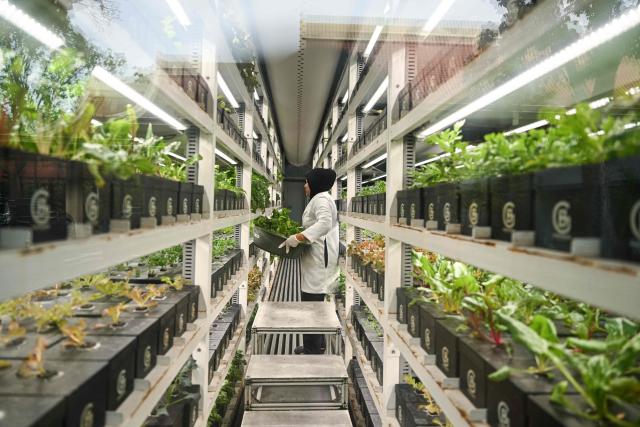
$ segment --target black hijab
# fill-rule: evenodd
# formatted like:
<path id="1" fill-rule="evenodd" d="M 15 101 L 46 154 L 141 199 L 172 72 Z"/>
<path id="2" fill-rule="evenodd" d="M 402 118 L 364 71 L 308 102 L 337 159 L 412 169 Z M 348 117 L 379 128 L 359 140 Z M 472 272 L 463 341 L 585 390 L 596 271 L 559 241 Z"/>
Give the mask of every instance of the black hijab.
<path id="1" fill-rule="evenodd" d="M 310 200 L 316 195 L 322 192 L 329 191 L 334 184 L 337 177 L 335 171 L 331 169 L 315 168 L 309 172 L 306 176 L 306 180 L 310 188 Z"/>

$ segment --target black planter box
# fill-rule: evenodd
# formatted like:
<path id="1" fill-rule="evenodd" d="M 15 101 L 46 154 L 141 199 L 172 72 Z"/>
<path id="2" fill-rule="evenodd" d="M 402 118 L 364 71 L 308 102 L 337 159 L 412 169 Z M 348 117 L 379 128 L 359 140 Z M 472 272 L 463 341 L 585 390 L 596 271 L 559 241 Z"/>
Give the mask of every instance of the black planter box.
<path id="1" fill-rule="evenodd" d="M 438 223 L 438 230 L 445 230 L 448 224 L 456 224 L 460 223 L 460 201 L 458 185 L 457 183 L 448 183 L 446 184 L 440 184 L 435 187 L 437 198 L 436 216 Z"/>
<path id="2" fill-rule="evenodd" d="M 404 414 L 404 422 L 403 427 L 426 426 L 446 425 L 445 417 L 441 415 L 432 415 L 421 408 L 424 404 L 424 402 L 419 400 L 414 402 L 404 402 L 403 406 Z M 439 419 L 439 422 L 435 421 Z"/>
<path id="3" fill-rule="evenodd" d="M 374 287 L 377 282 L 377 278 L 378 274 L 372 266 L 370 264 L 369 269 L 369 270 L 367 274 L 367 287 L 372 289 L 372 293 L 377 291 L 374 291 Z"/>
<path id="4" fill-rule="evenodd" d="M 125 312 L 120 318 L 121 324 L 116 327 L 111 326 L 111 322 L 110 318 L 105 318 L 93 319 L 88 322 L 89 331 L 93 335 L 130 336 L 135 337 L 136 341 L 135 348 L 135 378 L 143 378 L 156 366 L 158 350 L 158 339 L 160 323 L 158 318 L 145 318 L 132 316 Z"/>
<path id="5" fill-rule="evenodd" d="M 377 215 L 381 216 L 385 216 L 386 214 L 386 193 L 381 193 L 377 195 Z"/>
<path id="6" fill-rule="evenodd" d="M 407 218 L 407 213 L 408 209 L 407 202 L 408 204 L 407 195 L 407 190 L 401 190 L 396 192 L 396 212 L 397 222 L 400 222 L 400 218 Z"/>
<path id="7" fill-rule="evenodd" d="M 543 395 L 547 400 L 552 391 L 553 385 L 550 381 L 532 375 L 527 373 L 513 373 L 510 378 L 504 381 L 487 381 L 487 420 L 490 425 L 499 427 L 508 419 L 510 427 L 524 427 L 528 425 L 545 425 L 543 424 L 530 424 L 537 421 L 529 419 L 528 406 L 528 400 L 531 395 Z M 528 363 L 521 364 L 513 362 L 512 367 L 525 369 L 531 365 Z"/>
<path id="8" fill-rule="evenodd" d="M 203 214 L 204 192 L 204 187 L 201 185 L 194 184 L 193 188 L 191 212 L 197 214 Z"/>
<path id="9" fill-rule="evenodd" d="M 186 388 L 186 391 L 194 396 L 187 398 L 185 402 L 184 407 L 182 426 L 187 427 L 193 427 L 198 418 L 198 412 L 200 397 L 200 385 L 193 385 Z"/>
<path id="10" fill-rule="evenodd" d="M 164 178 L 153 176 L 141 176 L 140 180 L 142 195 L 142 209 L 141 216 L 145 218 L 156 218 L 156 224 L 161 224 L 162 212 L 162 199 L 164 192 Z"/>
<path id="11" fill-rule="evenodd" d="M 422 211 L 425 227 L 427 221 L 438 221 L 440 217 L 438 214 L 439 212 L 437 208 L 438 204 L 438 194 L 436 186 L 431 186 L 421 189 L 422 195 Z"/>
<path id="12" fill-rule="evenodd" d="M 153 299 L 161 305 L 169 305 L 175 307 L 175 321 L 174 336 L 181 336 L 186 330 L 186 326 L 188 322 L 189 314 L 189 307 L 190 291 L 170 291 L 160 299 Z"/>
<path id="13" fill-rule="evenodd" d="M 590 165 L 561 168 L 553 168 L 536 173 L 534 178 L 535 184 L 535 218 L 536 246 L 569 252 L 572 238 L 581 237 L 600 237 L 600 212 L 601 208 L 600 165 Z"/>
<path id="14" fill-rule="evenodd" d="M 383 337 L 378 335 L 377 331 L 372 327 L 367 324 L 365 331 L 363 335 L 363 339 L 362 346 L 366 357 L 371 363 L 374 349 L 373 344 L 379 342 L 383 342 Z"/>
<path id="15" fill-rule="evenodd" d="M 135 374 L 135 359 L 136 341 L 135 337 L 127 336 L 87 335 L 86 340 L 96 344 L 96 348 L 86 349 L 67 348 L 61 343 L 47 350 L 44 356 L 50 360 L 55 360 L 66 363 L 79 362 L 104 362 L 108 363 L 107 394 L 107 410 L 115 410 L 132 391 Z"/>
<path id="16" fill-rule="evenodd" d="M 435 328 L 436 320 L 444 318 L 448 316 L 434 303 L 428 302 L 423 302 L 419 304 L 420 320 L 420 337 L 421 347 L 429 354 L 435 354 L 436 350 L 435 341 L 436 333 Z"/>
<path id="17" fill-rule="evenodd" d="M 452 317 L 448 317 L 443 319 L 436 319 L 435 330 L 435 342 L 436 364 L 448 378 L 457 378 L 459 375 L 459 345 L 457 328 L 464 322 L 458 318 Z"/>
<path id="18" fill-rule="evenodd" d="M 407 324 L 408 312 L 408 305 L 414 297 L 416 292 L 414 288 L 408 287 L 401 287 L 396 290 L 397 302 L 397 312 L 396 317 L 398 322 L 402 324 Z"/>
<path id="19" fill-rule="evenodd" d="M 163 189 L 161 195 L 160 207 L 159 211 L 161 216 L 174 217 L 178 214 L 178 200 L 180 186 L 180 182 L 174 180 L 164 179 L 162 185 Z"/>
<path id="20" fill-rule="evenodd" d="M 415 392 L 411 386 L 407 384 L 395 384 L 395 415 L 400 427 L 404 427 L 408 424 L 405 416 L 406 410 L 406 405 L 416 405 L 425 404 L 426 400 Z"/>
<path id="21" fill-rule="evenodd" d="M 135 229 L 140 228 L 140 222 L 143 206 L 142 193 L 139 180 L 135 177 L 128 180 L 113 179 L 111 182 L 112 186 L 111 197 L 111 219 L 120 220 L 129 220 L 131 229 Z"/>
<path id="22" fill-rule="evenodd" d="M 225 194 L 224 190 L 219 189 L 215 189 L 214 192 L 214 211 L 220 211 L 225 210 Z"/>
<path id="23" fill-rule="evenodd" d="M 374 269 L 372 272 L 372 277 L 370 278 L 371 284 L 371 289 L 374 294 L 377 294 L 379 290 L 380 278 L 381 274 L 379 273 Z"/>
<path id="24" fill-rule="evenodd" d="M 175 323 L 176 319 L 175 314 L 175 306 L 168 304 L 157 304 L 157 305 L 143 312 L 132 309 L 130 315 L 135 317 L 152 318 L 159 318 L 159 328 L 157 338 L 158 355 L 165 355 L 173 345 L 173 341 L 175 329 Z"/>
<path id="25" fill-rule="evenodd" d="M 383 386 L 383 371 L 384 349 L 384 343 L 381 336 L 381 341 L 373 341 L 369 343 L 371 358 L 372 369 L 374 370 L 377 379 L 379 384 Z"/>
<path id="26" fill-rule="evenodd" d="M 515 350 L 510 357 L 505 347 L 497 347 L 491 343 L 477 339 L 466 334 L 459 336 L 459 356 L 460 388 L 470 401 L 478 408 L 487 408 L 487 389 L 488 375 L 505 366 L 511 365 L 516 360 L 519 365 L 530 363 L 533 367 L 536 361 L 521 347 L 517 345 L 511 347 Z"/>
<path id="27" fill-rule="evenodd" d="M 524 230 L 534 230 L 534 201 L 533 174 L 513 175 L 515 176 L 493 177 L 490 180 L 491 218 L 491 228 L 492 238 L 505 241 L 511 241 L 511 235 L 513 231 Z"/>
<path id="28" fill-rule="evenodd" d="M 218 344 L 214 345 L 210 345 L 209 350 L 210 348 L 210 356 L 208 364 L 208 384 L 210 384 L 213 379 L 214 375 L 217 370 L 219 365 L 220 357 L 218 349 Z"/>
<path id="29" fill-rule="evenodd" d="M 403 190 L 404 194 L 404 198 L 406 202 L 406 206 L 404 218 L 408 219 L 407 220 L 407 224 L 417 226 L 422 225 L 424 221 L 423 200 L 423 193 L 421 189 L 409 189 L 407 190 Z"/>
<path id="30" fill-rule="evenodd" d="M 419 338 L 421 333 L 420 310 L 420 304 L 417 303 L 411 304 L 411 300 L 407 305 L 407 326 L 409 334 L 413 337 Z"/>
<path id="31" fill-rule="evenodd" d="M 178 206 L 178 214 L 183 215 L 191 215 L 191 208 L 193 204 L 192 199 L 194 191 L 194 183 L 181 182 L 179 183 Z"/>
<path id="32" fill-rule="evenodd" d="M 595 427 L 599 425 L 596 422 L 590 421 L 583 418 L 579 418 L 569 413 L 561 407 L 551 402 L 548 395 L 529 395 L 527 401 L 528 427 L 544 426 L 545 427 Z M 583 403 L 580 397 L 573 395 L 567 395 L 566 398 L 577 407 L 581 407 Z"/>
<path id="33" fill-rule="evenodd" d="M 18 362 L 8 369 L 0 370 L 0 401 L 5 402 L 6 396 L 33 397 L 39 399 L 45 397 L 63 397 L 65 402 L 64 407 L 65 427 L 82 427 L 86 425 L 97 427 L 104 426 L 107 400 L 107 364 L 103 362 L 79 362 L 45 361 L 46 369 L 60 373 L 49 379 L 32 378 L 28 379 L 17 378 Z M 88 423 L 92 420 L 92 424 Z"/>
<path id="34" fill-rule="evenodd" d="M 61 396 L 50 396 L 46 397 L 42 396 L 2 396 L 0 399 L 0 413 L 3 413 L 2 423 L 8 427 L 63 427 L 65 411 L 64 398 Z"/>
<path id="35" fill-rule="evenodd" d="M 604 184 L 602 198 L 602 257 L 640 261 L 640 157 L 632 157 L 608 162 L 603 165 L 603 176 Z"/>
<path id="36" fill-rule="evenodd" d="M 192 323 L 196 321 L 198 317 L 199 304 L 200 294 L 200 287 L 193 285 L 185 285 L 182 290 L 189 292 L 189 306 L 187 322 Z"/>
<path id="37" fill-rule="evenodd" d="M 378 276 L 378 293 L 377 291 L 379 301 L 384 301 L 385 295 L 385 278 L 384 273 L 379 273 Z"/>
<path id="38" fill-rule="evenodd" d="M 111 182 L 105 177 L 105 183 L 101 188 L 96 185 L 94 176 L 89 172 L 88 166 L 84 163 L 78 162 L 70 162 L 71 169 L 70 180 L 68 187 L 72 193 L 76 192 L 80 195 L 80 199 L 76 201 L 72 201 L 71 204 L 78 203 L 77 212 L 68 212 L 72 215 L 82 212 L 79 218 L 74 218 L 74 222 L 79 222 L 92 225 L 92 233 L 97 234 L 109 232 Z"/>
<path id="39" fill-rule="evenodd" d="M 462 233 L 466 235 L 471 235 L 473 227 L 478 226 L 482 226 L 486 227 L 490 226 L 490 203 L 489 178 L 481 178 L 479 179 L 464 181 L 459 184 L 461 220 L 462 224 Z"/>
<path id="40" fill-rule="evenodd" d="M 66 200 L 68 193 L 67 185 L 70 174 L 70 163 L 56 158 L 5 148 L 0 151 L 0 198 L 2 213 L 1 226 L 28 228 L 32 230 L 32 239 L 33 243 L 66 239 L 67 235 Z"/>

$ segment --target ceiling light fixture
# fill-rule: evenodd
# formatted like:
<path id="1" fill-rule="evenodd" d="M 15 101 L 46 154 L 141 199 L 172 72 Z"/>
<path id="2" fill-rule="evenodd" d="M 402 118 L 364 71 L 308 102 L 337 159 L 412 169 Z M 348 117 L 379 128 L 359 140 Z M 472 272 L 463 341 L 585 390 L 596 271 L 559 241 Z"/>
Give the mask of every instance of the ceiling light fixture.
<path id="1" fill-rule="evenodd" d="M 234 109 L 240 108 L 239 107 L 239 105 L 219 71 L 217 74 L 217 81 L 219 86 L 223 93 Z"/>
<path id="2" fill-rule="evenodd" d="M 550 123 L 546 120 L 541 120 L 534 122 L 514 129 L 504 133 L 505 136 L 510 136 L 508 135 L 523 133 L 533 129 L 548 125 Z"/>
<path id="3" fill-rule="evenodd" d="M 155 104 L 100 66 L 96 66 L 92 71 L 92 76 L 96 78 L 142 108 L 160 119 L 174 128 L 181 131 L 185 130 L 186 126 L 163 110 Z"/>
<path id="4" fill-rule="evenodd" d="M 383 154 L 369 162 L 362 167 L 364 169 L 366 169 L 378 163 L 387 158 L 387 153 L 385 153 Z"/>
<path id="5" fill-rule="evenodd" d="M 166 2 L 175 16 L 178 21 L 185 27 L 190 26 L 191 22 L 184 9 L 178 0 L 166 0 Z"/>
<path id="6" fill-rule="evenodd" d="M 370 39 L 362 55 L 366 58 L 368 58 L 372 51 L 383 29 L 383 26 L 379 25 L 377 25 L 374 30 Z"/>
<path id="7" fill-rule="evenodd" d="M 6 0 L 0 0 L 0 16 L 51 49 L 55 50 L 63 46 L 65 42 L 64 39 L 55 34 L 24 12 Z"/>
<path id="8" fill-rule="evenodd" d="M 215 148 L 215 154 L 232 165 L 236 165 L 238 163 L 234 159 L 229 156 L 217 148 Z"/>
<path id="9" fill-rule="evenodd" d="M 423 27 L 422 30 L 423 36 L 426 38 L 436 27 L 453 4 L 456 0 L 442 0 L 438 5 Z"/>
<path id="10" fill-rule="evenodd" d="M 627 31 L 640 23 L 640 6 L 631 10 L 578 40 L 524 72 L 520 74 L 450 115 L 430 126 L 418 134 L 418 138 L 423 138 L 448 127 L 460 120 L 521 88 L 569 62 Z"/>
<path id="11" fill-rule="evenodd" d="M 375 92 L 372 97 L 366 105 L 363 110 L 364 114 L 371 110 L 380 98 L 385 92 L 388 86 L 389 81 L 389 77 L 387 75 L 381 84 Z"/>

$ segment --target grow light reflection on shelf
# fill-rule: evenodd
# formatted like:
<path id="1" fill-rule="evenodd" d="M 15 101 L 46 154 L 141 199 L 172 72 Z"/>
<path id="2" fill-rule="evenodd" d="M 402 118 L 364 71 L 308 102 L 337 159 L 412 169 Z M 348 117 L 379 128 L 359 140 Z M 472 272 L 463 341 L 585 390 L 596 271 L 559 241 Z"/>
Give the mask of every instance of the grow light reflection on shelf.
<path id="1" fill-rule="evenodd" d="M 523 133 L 533 129 L 548 125 L 549 123 L 548 121 L 543 119 L 520 127 L 516 128 L 504 133 L 505 136 L 510 136 L 508 135 Z"/>
<path id="2" fill-rule="evenodd" d="M 457 111 L 428 127 L 416 136 L 423 138 L 448 127 L 458 121 L 506 96 L 562 66 L 636 26 L 640 23 L 640 5 L 578 40 L 553 55 L 482 96 Z"/>
<path id="3" fill-rule="evenodd" d="M 104 83 L 145 110 L 159 118 L 174 128 L 181 131 L 186 129 L 186 126 L 163 110 L 148 99 L 142 95 L 100 66 L 96 66 L 92 71 L 91 75 Z"/>
<path id="4" fill-rule="evenodd" d="M 12 24 L 51 49 L 56 50 L 65 44 L 64 39 L 55 34 L 30 16 L 12 4 L 7 0 L 0 0 L 0 16 Z"/>

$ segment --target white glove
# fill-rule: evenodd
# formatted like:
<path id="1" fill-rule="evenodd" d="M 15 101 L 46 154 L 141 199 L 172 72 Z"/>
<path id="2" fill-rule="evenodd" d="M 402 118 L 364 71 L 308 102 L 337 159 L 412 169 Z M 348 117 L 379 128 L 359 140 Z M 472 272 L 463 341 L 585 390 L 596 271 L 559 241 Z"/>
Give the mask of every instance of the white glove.
<path id="1" fill-rule="evenodd" d="M 280 248 L 286 247 L 286 253 L 288 254 L 290 248 L 294 248 L 298 246 L 300 242 L 297 238 L 295 234 L 287 238 L 279 247 Z"/>

